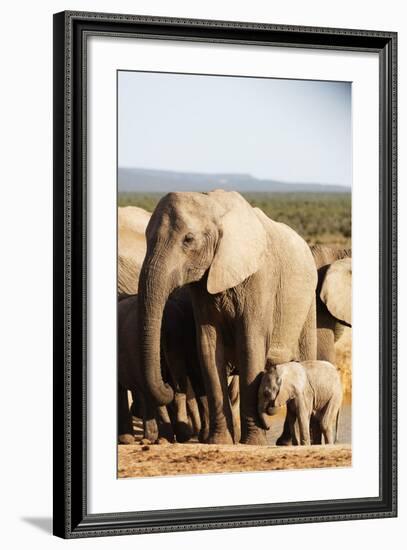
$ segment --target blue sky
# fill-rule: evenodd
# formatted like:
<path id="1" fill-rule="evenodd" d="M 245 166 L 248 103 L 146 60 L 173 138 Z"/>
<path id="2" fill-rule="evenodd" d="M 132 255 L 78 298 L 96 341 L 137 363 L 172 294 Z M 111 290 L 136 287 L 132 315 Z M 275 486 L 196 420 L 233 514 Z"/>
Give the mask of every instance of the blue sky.
<path id="1" fill-rule="evenodd" d="M 352 171 L 351 112 L 351 83 L 335 82 L 191 75 L 118 71 L 118 144 L 119 166 L 205 173 L 248 173 L 258 178 L 292 182 L 335 184 L 351 186 Z"/>

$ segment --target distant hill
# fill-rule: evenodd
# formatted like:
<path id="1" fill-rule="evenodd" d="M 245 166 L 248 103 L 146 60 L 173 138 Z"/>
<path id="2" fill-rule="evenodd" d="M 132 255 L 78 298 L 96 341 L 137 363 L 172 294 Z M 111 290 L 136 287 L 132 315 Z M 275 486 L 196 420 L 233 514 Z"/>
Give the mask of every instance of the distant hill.
<path id="1" fill-rule="evenodd" d="M 208 191 L 218 188 L 226 190 L 235 190 L 245 192 L 275 192 L 288 193 L 292 192 L 333 193 L 350 193 L 351 189 L 345 186 L 310 183 L 289 183 L 273 180 L 259 179 L 247 174 L 214 174 L 192 173 L 136 168 L 118 168 L 118 192 L 145 192 L 156 193 L 172 191 Z"/>

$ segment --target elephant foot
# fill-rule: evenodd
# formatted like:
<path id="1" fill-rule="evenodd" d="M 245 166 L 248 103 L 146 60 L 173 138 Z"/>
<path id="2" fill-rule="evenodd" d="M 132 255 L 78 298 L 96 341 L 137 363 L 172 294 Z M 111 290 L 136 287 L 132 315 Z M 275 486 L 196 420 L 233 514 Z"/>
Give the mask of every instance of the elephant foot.
<path id="1" fill-rule="evenodd" d="M 167 439 L 163 437 L 160 437 L 155 443 L 158 445 L 170 445 L 172 441 L 170 441 Z"/>
<path id="2" fill-rule="evenodd" d="M 217 433 L 210 435 L 207 441 L 208 444 L 229 445 L 233 445 L 233 439 L 231 434 L 227 431 L 228 432 Z"/>
<path id="3" fill-rule="evenodd" d="M 159 433 L 157 423 L 155 419 L 153 420 L 149 420 L 145 421 L 144 426 L 144 438 L 149 440 L 150 442 L 154 442 L 158 439 L 159 435 Z"/>
<path id="4" fill-rule="evenodd" d="M 209 430 L 206 428 L 202 429 L 201 430 L 198 437 L 198 441 L 201 443 L 207 443 L 209 438 Z"/>
<path id="5" fill-rule="evenodd" d="M 133 435 L 131 434 L 121 434 L 118 436 L 118 440 L 119 444 L 126 445 L 134 444 L 135 440 Z"/>
<path id="6" fill-rule="evenodd" d="M 276 441 L 276 445 L 279 446 L 292 446 L 292 441 L 291 437 L 286 437 L 283 433 Z"/>
<path id="7" fill-rule="evenodd" d="M 177 442 L 182 443 L 186 442 L 190 440 L 192 436 L 192 429 L 190 425 L 186 423 L 182 422 L 178 422 L 175 427 L 175 433 Z"/>
<path id="8" fill-rule="evenodd" d="M 166 424 L 161 424 L 159 427 L 159 439 L 164 439 L 170 443 L 174 442 L 174 434 L 173 429 L 171 424 L 164 423 Z"/>

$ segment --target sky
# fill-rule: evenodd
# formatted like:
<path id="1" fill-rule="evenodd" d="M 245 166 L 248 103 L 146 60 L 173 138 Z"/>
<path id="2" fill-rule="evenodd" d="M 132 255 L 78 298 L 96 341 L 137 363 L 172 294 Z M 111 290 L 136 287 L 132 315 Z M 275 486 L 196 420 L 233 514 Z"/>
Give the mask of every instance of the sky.
<path id="1" fill-rule="evenodd" d="M 351 83 L 318 81 L 234 77 L 118 71 L 118 166 L 204 173 L 238 173 L 249 174 L 257 178 L 299 183 L 318 183 L 351 186 L 352 171 L 351 110 Z"/>

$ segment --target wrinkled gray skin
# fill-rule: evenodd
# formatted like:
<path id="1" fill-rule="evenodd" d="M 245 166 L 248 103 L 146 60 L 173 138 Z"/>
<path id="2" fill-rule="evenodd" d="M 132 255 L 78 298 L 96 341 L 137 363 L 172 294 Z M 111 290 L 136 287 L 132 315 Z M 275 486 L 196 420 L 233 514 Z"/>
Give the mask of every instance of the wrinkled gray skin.
<path id="1" fill-rule="evenodd" d="M 315 246 L 311 248 L 318 272 L 318 283 L 316 295 L 317 303 L 317 358 L 335 364 L 335 343 L 341 336 L 345 326 L 352 326 L 351 312 L 352 308 L 352 262 L 350 249 L 338 249 L 325 246 Z"/>
<path id="2" fill-rule="evenodd" d="M 172 442 L 174 436 L 172 425 L 178 442 L 184 442 L 190 439 L 193 434 L 198 435 L 202 428 L 201 417 L 195 397 L 204 398 L 203 385 L 196 348 L 194 319 L 190 300 L 185 300 L 185 291 L 180 291 L 175 295 L 170 297 L 165 307 L 162 331 L 161 369 L 174 391 L 174 399 L 168 410 L 166 406 L 157 407 L 148 392 L 145 383 L 139 360 L 139 350 L 137 342 L 138 324 L 138 296 L 130 296 L 120 300 L 118 308 L 118 339 L 119 361 L 118 407 L 119 411 L 118 420 L 119 442 L 128 443 L 132 441 L 132 422 L 127 399 L 127 390 L 131 390 L 139 416 L 143 418 L 144 438 L 154 442 L 161 436 Z M 207 416 L 202 414 L 204 420 Z"/>
<path id="3" fill-rule="evenodd" d="M 343 249 L 320 245 L 310 247 L 318 272 L 318 283 L 316 291 L 317 329 L 317 359 L 328 361 L 335 365 L 336 363 L 335 344 L 342 334 L 345 326 L 351 327 L 352 321 L 351 317 L 352 303 L 352 270 L 351 249 Z M 288 420 L 287 417 L 284 424 L 283 432 L 277 440 L 276 445 L 292 445 Z"/>
<path id="4" fill-rule="evenodd" d="M 339 416 L 342 399 L 342 388 L 339 373 L 331 363 L 324 361 L 306 361 L 301 363 L 293 362 L 275 366 L 268 363 L 259 387 L 258 404 L 259 414 L 265 427 L 269 427 L 269 416 L 275 414 L 275 409 L 287 404 L 287 415 L 292 443 L 296 445 L 311 445 L 311 431 L 313 444 L 322 444 L 322 435 L 326 444 L 334 444 L 337 440 Z M 295 428 L 298 420 L 298 430 Z"/>
<path id="5" fill-rule="evenodd" d="M 165 405 L 173 400 L 173 390 L 163 381 L 160 366 L 160 333 L 164 306 L 169 295 L 174 289 L 189 284 L 196 322 L 198 348 L 208 401 L 210 422 L 208 443 L 229 444 L 233 442 L 233 423 L 227 383 L 227 362 L 236 365 L 239 379 L 241 430 L 241 442 L 248 444 L 266 444 L 265 433 L 257 413 L 257 398 L 259 378 L 267 357 L 276 364 L 296 359 L 316 359 L 315 291 L 317 280 L 316 268 L 309 247 L 299 235 L 286 225 L 272 221 L 260 209 L 254 209 L 237 193 L 217 190 L 209 193 L 170 193 L 161 199 L 152 215 L 146 231 L 147 249 L 139 280 L 139 305 L 141 362 L 148 388 L 158 405 Z"/>

